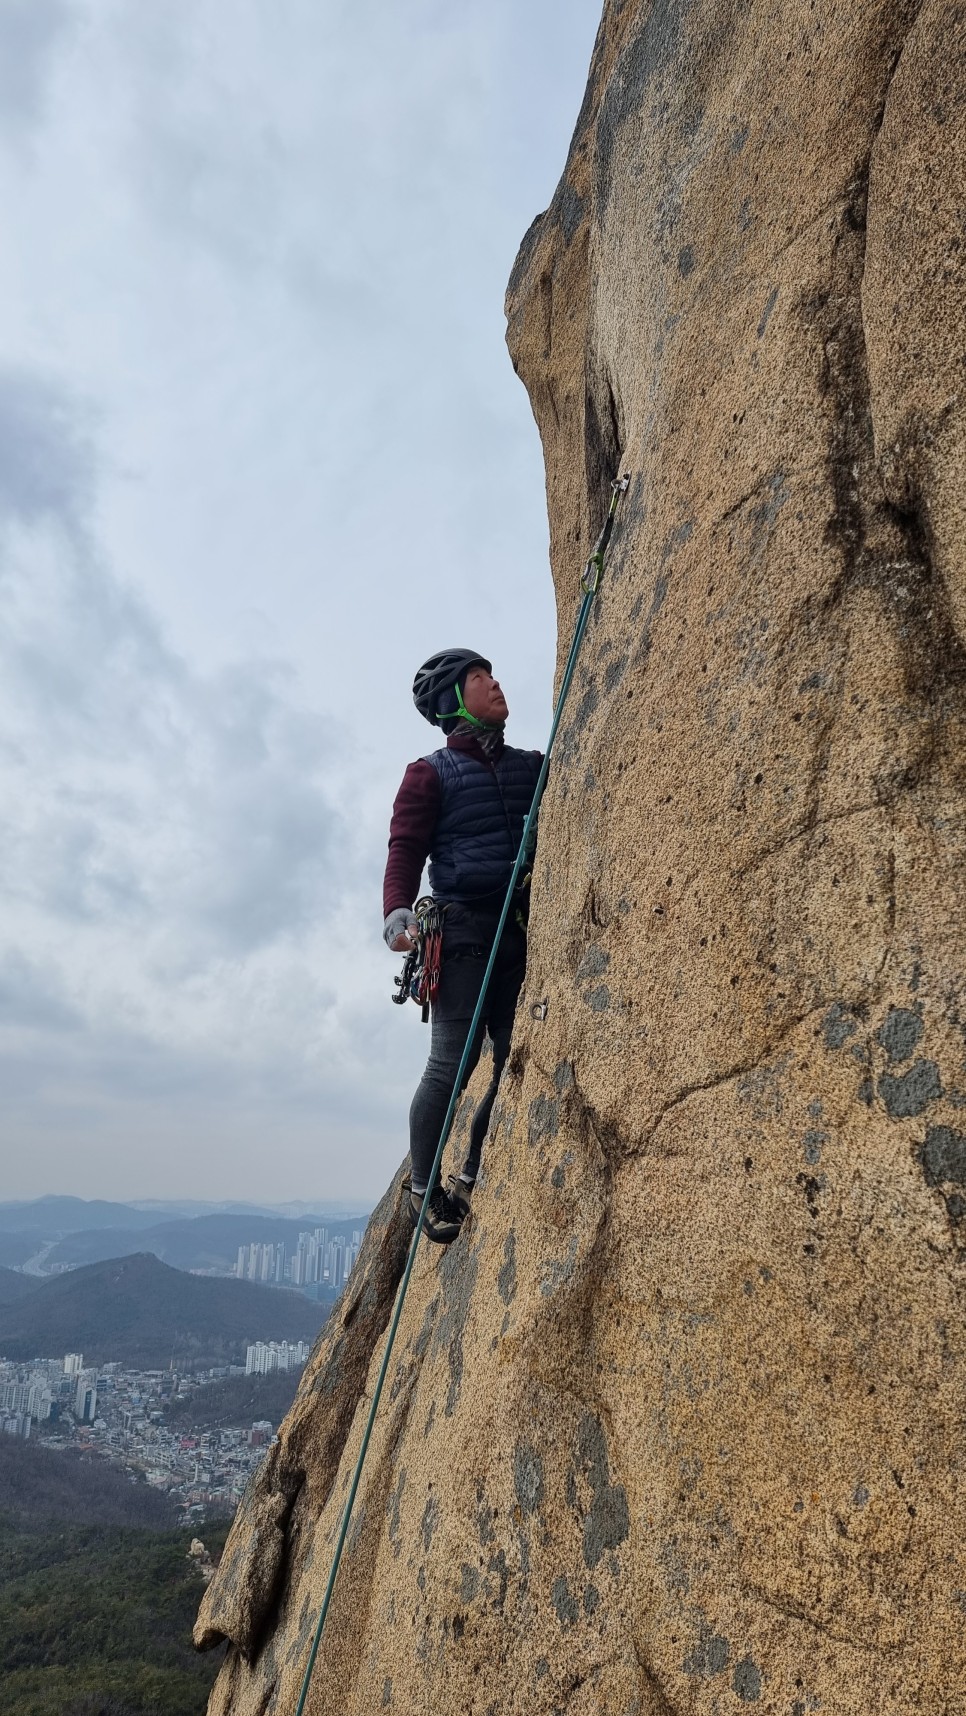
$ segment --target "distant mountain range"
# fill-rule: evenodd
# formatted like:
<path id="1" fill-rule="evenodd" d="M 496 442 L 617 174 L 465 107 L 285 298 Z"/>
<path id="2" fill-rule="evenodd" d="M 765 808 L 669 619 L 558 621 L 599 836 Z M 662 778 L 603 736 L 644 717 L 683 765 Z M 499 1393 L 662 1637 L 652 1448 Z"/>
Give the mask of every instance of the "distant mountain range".
<path id="1" fill-rule="evenodd" d="M 42 1281 L 17 1275 L 28 1289 L 5 1301 L 13 1271 L 0 1270 L 0 1356 L 18 1363 L 77 1350 L 92 1365 L 115 1360 L 138 1369 L 193 1368 L 244 1361 L 246 1345 L 257 1340 L 314 1341 L 328 1310 L 296 1293 L 243 1282 L 193 1276 L 168 1266 L 150 1254 L 136 1254 L 101 1262 Z"/>
<path id="2" fill-rule="evenodd" d="M 29 1233 L 56 1238 L 77 1231 L 109 1228 L 134 1230 L 154 1226 L 164 1219 L 186 1219 L 216 1215 L 248 1215 L 297 1221 L 302 1225 L 352 1219 L 369 1213 L 369 1207 L 362 1203 L 343 1202 L 294 1203 L 272 1206 L 234 1201 L 215 1203 L 192 1200 L 142 1200 L 125 1203 L 100 1200 L 86 1200 L 71 1196 L 49 1195 L 35 1200 L 0 1202 L 0 1233 Z"/>
<path id="3" fill-rule="evenodd" d="M 22 1203 L 0 1203 L 0 1232 L 28 1234 L 46 1238 L 83 1229 L 114 1228 L 136 1229 L 153 1225 L 159 1220 L 159 1211 L 144 1211 L 130 1205 L 99 1200 L 85 1200 L 68 1196 L 47 1196 L 40 1199 Z"/>
<path id="4" fill-rule="evenodd" d="M 365 1224 L 367 1212 L 345 1215 L 343 1206 L 329 1206 L 337 1215 L 320 1208 L 297 1217 L 253 1206 L 238 1205 L 223 1211 L 195 1204 L 193 1214 L 170 1213 L 167 1221 L 158 1219 L 164 1207 L 154 1204 L 147 1208 L 98 1200 L 89 1201 L 68 1197 L 48 1197 L 26 1204 L 0 1203 L 0 1266 L 16 1269 L 28 1266 L 34 1275 L 49 1275 L 60 1270 L 136 1252 L 149 1252 L 179 1269 L 229 1272 L 234 1268 L 239 1247 L 252 1242 L 283 1244 L 293 1252 L 300 1232 L 320 1226 L 346 1237 Z"/>

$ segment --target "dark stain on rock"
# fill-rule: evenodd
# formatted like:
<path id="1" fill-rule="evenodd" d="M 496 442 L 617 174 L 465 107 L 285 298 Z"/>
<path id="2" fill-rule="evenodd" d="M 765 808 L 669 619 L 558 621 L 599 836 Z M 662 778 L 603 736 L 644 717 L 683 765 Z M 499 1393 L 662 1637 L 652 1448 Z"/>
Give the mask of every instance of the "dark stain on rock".
<path id="1" fill-rule="evenodd" d="M 478 1505 L 477 1518 L 477 1524 L 480 1542 L 484 1547 L 495 1540 L 494 1517 L 493 1511 L 485 1501 L 482 1486 L 477 1488 L 477 1501 Z"/>
<path id="2" fill-rule="evenodd" d="M 438 1498 L 432 1495 L 428 1499 L 424 1511 L 421 1524 L 421 1531 L 424 1548 L 429 1552 L 439 1519 L 440 1509 Z"/>
<path id="3" fill-rule="evenodd" d="M 747 552 L 750 558 L 757 559 L 762 555 L 788 497 L 785 471 L 779 467 L 758 484 L 752 494 L 738 505 L 733 533 L 740 528 L 747 528 Z M 745 624 L 737 634 L 735 644 L 740 656 L 743 676 L 759 684 L 768 658 L 763 640 L 769 628 L 768 619 L 760 618 L 757 623 Z"/>
<path id="4" fill-rule="evenodd" d="M 655 589 L 643 631 L 639 651 L 649 655 L 651 645 L 651 625 L 663 607 L 670 585 L 670 573 L 662 573 L 656 580 Z M 688 534 L 682 539 L 687 540 L 693 532 L 693 526 L 689 523 L 680 529 Z"/>
<path id="5" fill-rule="evenodd" d="M 515 1229 L 511 1228 L 505 1237 L 504 1252 L 504 1261 L 498 1273 L 497 1282 L 499 1294 L 505 1305 L 509 1306 L 517 1292 L 517 1276 L 515 1260 Z"/>
<path id="6" fill-rule="evenodd" d="M 487 1594 L 491 1597 L 492 1605 L 502 1611 L 505 1604 L 509 1581 L 509 1572 L 504 1550 L 500 1549 L 489 1561 L 487 1571 L 489 1576 L 495 1576 L 497 1583 L 495 1592 L 488 1576 L 486 1584 Z"/>
<path id="7" fill-rule="evenodd" d="M 579 981 L 588 978 L 602 975 L 608 970 L 610 963 L 610 955 L 603 949 L 598 946 L 591 946 L 585 953 L 577 969 L 576 976 Z"/>
<path id="8" fill-rule="evenodd" d="M 559 188 L 555 203 L 560 226 L 566 246 L 569 246 L 582 224 L 586 211 L 586 200 L 579 195 L 569 183 L 564 182 Z"/>
<path id="9" fill-rule="evenodd" d="M 822 1030 L 826 1046 L 832 1050 L 840 1050 L 848 1038 L 856 1033 L 857 1027 L 856 1020 L 843 1003 L 835 1001 L 824 1016 L 822 1023 Z"/>
<path id="10" fill-rule="evenodd" d="M 739 1078 L 737 1092 L 740 1099 L 750 1104 L 754 1118 L 759 1121 L 767 1121 L 778 1118 L 784 1111 L 785 1099 L 783 1086 L 789 1063 L 789 1056 L 782 1056 L 775 1064 L 758 1067 Z"/>
<path id="11" fill-rule="evenodd" d="M 626 670 L 628 659 L 627 654 L 621 654 L 608 664 L 603 677 L 603 685 L 605 694 L 610 694 L 617 688 Z"/>
<path id="12" fill-rule="evenodd" d="M 876 1039 L 885 1051 L 891 1064 L 899 1063 L 911 1058 L 924 1032 L 924 1024 L 919 1014 L 911 1009 L 891 1007 L 885 1020 L 876 1033 Z"/>
<path id="13" fill-rule="evenodd" d="M 602 985 L 586 993 L 584 1000 L 592 1012 L 602 1012 L 608 1010 L 611 1001 L 610 990 L 606 985 Z"/>
<path id="14" fill-rule="evenodd" d="M 736 155 L 742 152 L 750 134 L 750 129 L 748 123 L 736 125 L 732 133 L 729 145 L 731 154 Z"/>
<path id="15" fill-rule="evenodd" d="M 761 1675 L 757 1665 L 751 1657 L 746 1657 L 735 1666 L 732 1682 L 733 1689 L 741 1700 L 747 1702 L 757 1701 L 761 1692 Z"/>
<path id="16" fill-rule="evenodd" d="M 682 278 L 688 278 L 695 268 L 695 259 L 693 247 L 689 244 L 680 248 L 678 255 L 678 270 Z"/>
<path id="17" fill-rule="evenodd" d="M 530 1444 L 517 1443 L 514 1454 L 514 1488 L 520 1508 L 525 1515 L 530 1515 L 542 1506 L 545 1494 L 543 1465 L 539 1454 Z"/>
<path id="18" fill-rule="evenodd" d="M 572 1063 L 566 1060 L 559 1062 L 553 1076 L 553 1082 L 558 1094 L 562 1094 L 574 1085 L 574 1075 Z"/>
<path id="19" fill-rule="evenodd" d="M 659 1554 L 659 1559 L 664 1572 L 668 1590 L 677 1594 L 687 1594 L 690 1589 L 690 1574 L 685 1559 L 676 1537 L 662 1545 Z"/>
<path id="20" fill-rule="evenodd" d="M 588 1411 L 582 1417 L 578 1431 L 578 1449 L 580 1465 L 592 1489 L 596 1492 L 609 1482 L 609 1468 L 605 1437 L 599 1419 Z"/>
<path id="21" fill-rule="evenodd" d="M 827 1182 L 824 1176 L 813 1176 L 800 1173 L 796 1175 L 796 1183 L 803 1189 L 811 1216 L 817 1219 L 818 1213 L 818 1196 L 826 1190 Z"/>
<path id="22" fill-rule="evenodd" d="M 536 1679 L 541 1679 L 545 1677 L 549 1671 L 549 1664 L 547 1658 L 542 1656 L 536 1660 L 534 1667 L 534 1674 Z"/>
<path id="23" fill-rule="evenodd" d="M 695 526 L 693 519 L 687 519 L 670 532 L 663 545 L 661 553 L 661 565 L 666 565 L 678 548 L 687 544 L 693 535 Z M 669 585 L 667 577 L 658 580 L 648 619 L 654 619 L 662 607 Z"/>
<path id="24" fill-rule="evenodd" d="M 711 1631 L 704 1627 L 697 1642 L 686 1655 L 682 1664 L 683 1672 L 703 1678 L 710 1678 L 721 1672 L 727 1667 L 730 1656 L 730 1643 L 728 1639 Z"/>
<path id="25" fill-rule="evenodd" d="M 821 1159 L 823 1145 L 828 1142 L 828 1134 L 814 1129 L 810 1129 L 805 1133 L 803 1143 L 805 1159 L 808 1164 L 813 1166 L 818 1164 Z"/>
<path id="26" fill-rule="evenodd" d="M 399 1472 L 395 1487 L 389 1501 L 389 1513 L 388 1532 L 394 1555 L 398 1556 L 401 1548 L 400 1535 L 400 1512 L 402 1496 L 407 1480 L 407 1474 L 406 1467 L 402 1467 Z"/>
<path id="27" fill-rule="evenodd" d="M 385 1678 L 382 1693 L 382 1707 L 385 1708 L 391 1704 L 393 1687 L 391 1678 Z"/>
<path id="28" fill-rule="evenodd" d="M 947 1126 L 928 1127 L 920 1159 L 927 1185 L 935 1186 L 945 1183 L 966 1185 L 966 1136 Z"/>
<path id="29" fill-rule="evenodd" d="M 874 1090 L 871 1078 L 865 1078 L 860 1083 L 858 1090 L 858 1096 L 860 1101 L 867 1107 L 871 1107 L 874 1099 Z"/>
<path id="30" fill-rule="evenodd" d="M 568 1581 L 565 1575 L 559 1575 L 552 1586 L 551 1597 L 561 1627 L 565 1630 L 575 1624 L 579 1618 L 579 1608 L 576 1600 L 570 1590 Z"/>
<path id="31" fill-rule="evenodd" d="M 600 1604 L 600 1594 L 596 1586 L 591 1583 L 585 1587 L 583 1595 L 583 1604 L 584 1610 L 588 1617 L 594 1614 Z"/>
<path id="32" fill-rule="evenodd" d="M 559 1105 L 557 1100 L 540 1093 L 530 1104 L 528 1120 L 528 1136 L 531 1146 L 543 1138 L 556 1136 L 559 1130 Z"/>
<path id="33" fill-rule="evenodd" d="M 558 1164 L 551 1173 L 551 1183 L 555 1190 L 559 1190 L 563 1189 L 565 1182 L 565 1171 L 563 1166 Z"/>
<path id="34" fill-rule="evenodd" d="M 460 1584 L 460 1598 L 463 1603 L 471 1603 L 475 1598 L 479 1589 L 480 1577 L 478 1569 L 468 1563 L 464 1562 L 461 1567 Z"/>
<path id="35" fill-rule="evenodd" d="M 918 1059 L 906 1073 L 899 1075 L 883 1074 L 878 1081 L 878 1092 L 890 1117 L 894 1119 L 910 1118 L 918 1115 L 933 1101 L 941 1097 L 943 1093 L 937 1064 L 930 1060 Z"/>
<path id="36" fill-rule="evenodd" d="M 439 1277 L 442 1290 L 443 1308 L 434 1333 L 434 1352 L 447 1351 L 450 1380 L 444 1415 L 451 1416 L 458 1400 L 462 1382 L 463 1366 L 462 1337 L 476 1284 L 479 1267 L 477 1253 L 455 1245 L 448 1249 L 439 1267 Z"/>
<path id="37" fill-rule="evenodd" d="M 584 692 L 577 709 L 575 720 L 573 724 L 574 728 L 579 731 L 586 723 L 599 706 L 600 695 L 597 687 L 592 681 Z"/>
<path id="38" fill-rule="evenodd" d="M 757 328 L 757 336 L 760 340 L 765 334 L 779 294 L 779 288 L 774 286 L 767 298 Z"/>
<path id="39" fill-rule="evenodd" d="M 592 1501 L 583 1523 L 583 1558 L 588 1569 L 595 1568 L 606 1552 L 615 1548 L 627 1539 L 629 1532 L 629 1511 L 625 1489 L 621 1486 L 611 1484 L 605 1437 L 599 1421 L 592 1413 L 584 1413 L 578 1431 L 578 1455 L 580 1464 L 592 1493 Z"/>

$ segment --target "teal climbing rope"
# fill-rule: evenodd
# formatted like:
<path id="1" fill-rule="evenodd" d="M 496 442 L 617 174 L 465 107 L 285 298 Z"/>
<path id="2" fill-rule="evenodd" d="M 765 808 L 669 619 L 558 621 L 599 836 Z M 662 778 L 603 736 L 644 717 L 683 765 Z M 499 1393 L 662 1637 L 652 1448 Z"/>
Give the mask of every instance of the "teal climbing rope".
<path id="1" fill-rule="evenodd" d="M 303 1716 L 314 1667 L 333 1593 L 353 1509 L 380 1401 L 430 1198 L 437 1179 L 477 1029 L 482 1014 L 487 989 L 520 874 L 527 857 L 551 759 L 552 750 L 596 593 L 600 586 L 608 548 L 619 506 L 630 480 L 626 473 L 612 481 L 610 503 L 602 530 L 587 561 L 580 583 L 583 597 L 552 720 L 548 741 L 481 985 L 480 992 L 462 1056 L 397 1295 L 386 1344 L 340 1526 L 329 1575 L 295 1714 Z"/>

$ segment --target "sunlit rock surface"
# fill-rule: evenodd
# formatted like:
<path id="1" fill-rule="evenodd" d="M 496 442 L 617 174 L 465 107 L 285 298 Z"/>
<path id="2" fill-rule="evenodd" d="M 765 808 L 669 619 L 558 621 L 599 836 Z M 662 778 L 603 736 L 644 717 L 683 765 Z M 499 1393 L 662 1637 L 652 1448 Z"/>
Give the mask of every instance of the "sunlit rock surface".
<path id="1" fill-rule="evenodd" d="M 471 1224 L 452 1250 L 422 1249 L 307 1710 L 315 1714 L 449 1711 L 477 1716 L 701 1716 L 755 1704 L 768 1713 L 966 1711 L 963 1241 L 966 1234 L 966 810 L 963 743 L 966 653 L 966 19 L 960 4 L 615 0 L 606 9 L 571 152 L 553 203 L 525 237 L 509 290 L 510 347 L 544 438 L 562 653 L 577 613 L 577 575 L 618 467 L 634 474 L 564 727 L 542 818 L 527 988 Z M 219 1716 L 293 1712 L 405 1244 L 395 1190 L 373 1220 L 365 1255 L 279 1440 L 247 1498 L 198 1620 L 201 1642 L 235 1641 L 209 1706 Z"/>

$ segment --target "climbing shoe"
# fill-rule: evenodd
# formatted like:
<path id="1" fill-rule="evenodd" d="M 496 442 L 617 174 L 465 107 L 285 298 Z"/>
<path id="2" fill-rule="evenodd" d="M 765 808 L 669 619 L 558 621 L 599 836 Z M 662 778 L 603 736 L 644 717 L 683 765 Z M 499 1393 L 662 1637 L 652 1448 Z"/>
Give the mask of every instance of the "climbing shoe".
<path id="1" fill-rule="evenodd" d="M 446 1192 L 451 1201 L 459 1206 L 463 1213 L 463 1219 L 469 1213 L 474 1184 L 466 1181 L 459 1175 L 450 1175 L 447 1180 Z"/>
<path id="2" fill-rule="evenodd" d="M 460 1203 L 456 1202 L 441 1185 L 437 1184 L 430 1197 L 423 1226 L 423 1232 L 433 1243 L 450 1244 L 458 1235 L 467 1211 Z M 424 1194 L 413 1190 L 410 1183 L 408 1191 L 408 1206 L 411 1223 L 415 1227 L 418 1222 Z"/>

